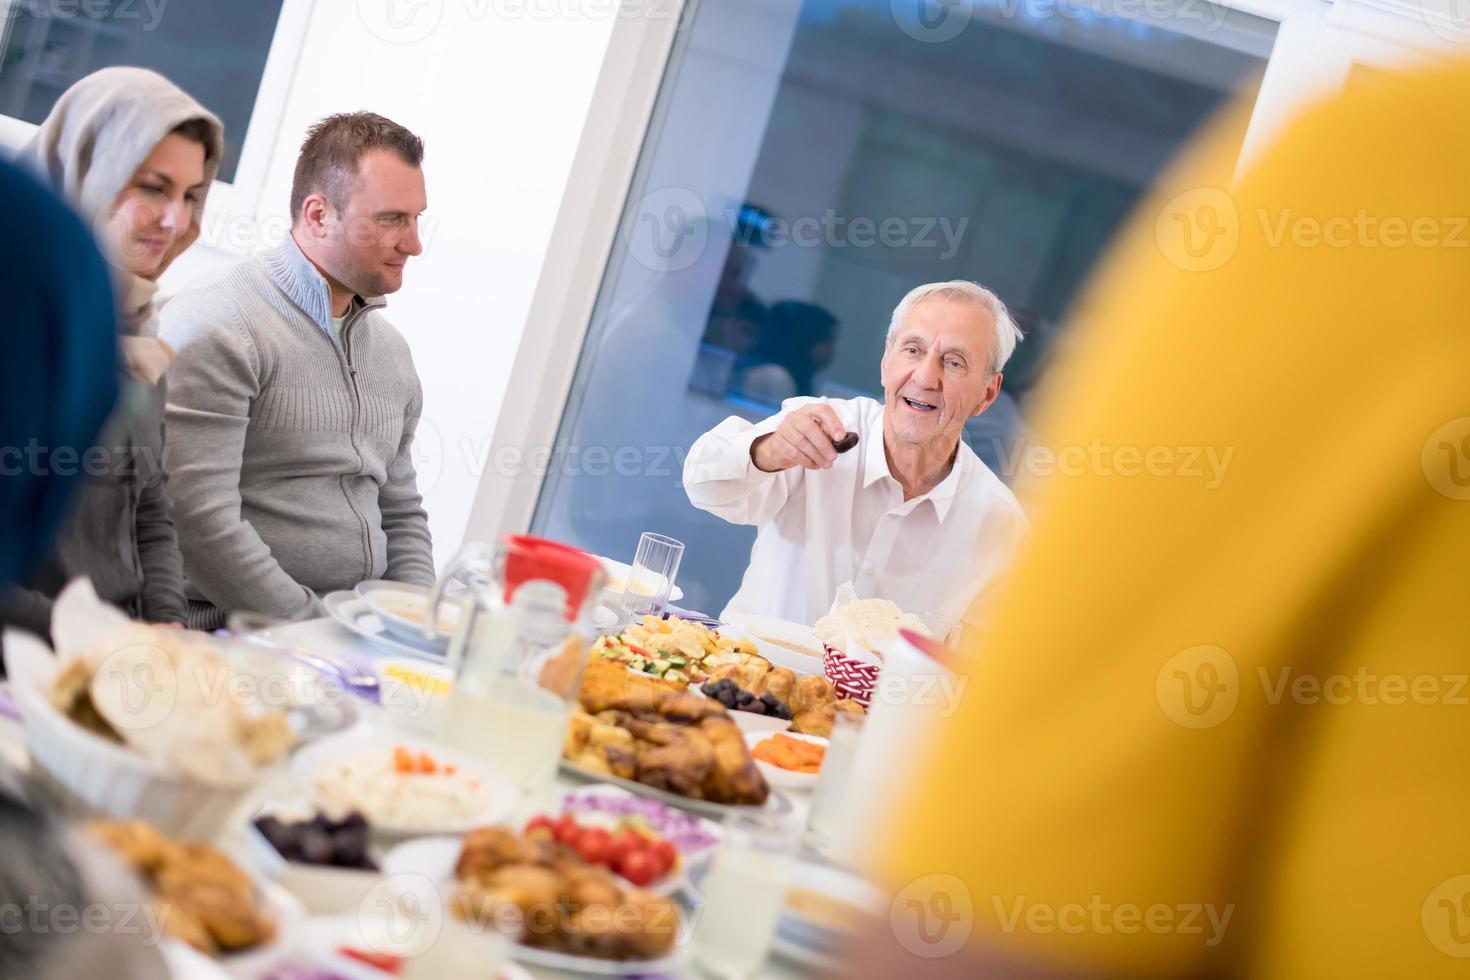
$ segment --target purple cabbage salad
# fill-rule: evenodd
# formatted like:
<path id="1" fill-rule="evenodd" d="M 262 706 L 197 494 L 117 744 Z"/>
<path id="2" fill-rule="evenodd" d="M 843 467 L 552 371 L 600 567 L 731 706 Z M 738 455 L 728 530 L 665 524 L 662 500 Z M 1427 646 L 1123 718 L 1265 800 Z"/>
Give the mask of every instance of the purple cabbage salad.
<path id="1" fill-rule="evenodd" d="M 651 829 L 674 844 L 677 849 L 688 857 L 714 846 L 719 838 L 710 831 L 707 822 L 670 806 L 660 801 L 641 797 L 621 791 L 610 792 L 605 789 L 591 789 L 569 793 L 563 798 L 562 811 L 573 815 L 580 812 L 602 813 L 612 817 L 635 817 L 643 819 Z"/>

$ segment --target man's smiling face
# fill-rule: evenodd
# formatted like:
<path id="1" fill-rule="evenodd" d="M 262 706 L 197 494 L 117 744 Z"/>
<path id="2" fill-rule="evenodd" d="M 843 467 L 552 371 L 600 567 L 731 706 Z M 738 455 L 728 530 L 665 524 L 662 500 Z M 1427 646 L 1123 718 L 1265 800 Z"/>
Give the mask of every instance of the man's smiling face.
<path id="1" fill-rule="evenodd" d="M 986 409 L 999 393 L 1001 373 L 988 374 L 988 365 L 995 338 L 995 316 L 980 303 L 967 299 L 952 299 L 941 295 L 928 297 L 911 308 L 895 334 L 882 360 L 882 379 L 885 395 L 885 431 L 901 443 L 928 446 L 931 451 L 945 455 L 956 448 L 966 421 Z"/>

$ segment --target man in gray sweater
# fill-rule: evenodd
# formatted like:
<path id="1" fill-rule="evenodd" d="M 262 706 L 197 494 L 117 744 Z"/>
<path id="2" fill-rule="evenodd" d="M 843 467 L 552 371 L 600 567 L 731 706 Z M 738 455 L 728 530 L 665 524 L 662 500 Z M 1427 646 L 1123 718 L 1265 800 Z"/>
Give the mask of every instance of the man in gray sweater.
<path id="1" fill-rule="evenodd" d="M 406 260 L 422 252 L 417 220 L 426 206 L 421 141 L 406 129 L 379 115 L 364 112 L 331 116 L 310 128 L 295 170 L 291 201 L 293 227 L 289 240 L 183 292 L 163 308 L 161 334 L 179 353 L 170 371 L 168 476 L 190 601 L 189 624 L 214 629 L 232 612 L 248 611 L 291 620 L 322 614 L 319 595 L 377 577 L 425 585 L 435 581 L 430 536 L 410 452 L 423 395 L 407 343 L 382 314 L 384 295 L 400 289 Z"/>

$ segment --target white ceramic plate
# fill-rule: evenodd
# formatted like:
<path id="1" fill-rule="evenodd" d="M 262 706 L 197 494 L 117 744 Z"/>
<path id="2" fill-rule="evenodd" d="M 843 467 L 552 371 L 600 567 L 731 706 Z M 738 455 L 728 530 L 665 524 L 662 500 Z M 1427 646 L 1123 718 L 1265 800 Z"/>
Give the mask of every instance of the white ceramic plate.
<path id="1" fill-rule="evenodd" d="M 771 786 L 791 791 L 806 792 L 814 789 L 820 774 L 799 773 L 790 771 L 763 761 L 755 759 L 757 766 Z M 788 737 L 801 741 L 821 746 L 826 749 L 830 740 L 816 736 L 787 732 Z M 773 736 L 771 732 L 753 732 L 746 732 L 746 744 L 752 751 L 757 744 Z"/>
<path id="2" fill-rule="evenodd" d="M 332 807 L 324 803 L 314 784 L 314 777 L 325 766 L 358 758 L 377 751 L 390 755 L 395 746 L 401 745 L 414 751 L 426 752 L 439 762 L 454 765 L 460 772 L 478 777 L 490 790 L 490 801 L 481 811 L 462 819 L 450 818 L 417 826 L 403 825 L 373 818 L 367 814 L 373 834 L 380 838 L 399 838 L 462 833 L 478 827 L 504 822 L 515 812 L 520 800 L 520 793 L 511 779 L 485 765 L 476 758 L 420 738 L 376 733 L 349 733 L 315 742 L 299 752 L 291 759 L 290 770 L 293 780 L 317 808 L 331 813 Z"/>
<path id="3" fill-rule="evenodd" d="M 632 570 L 631 565 L 611 559 L 599 556 L 598 559 L 601 563 L 608 577 L 608 585 L 603 588 L 599 595 L 599 602 L 619 610 L 626 587 L 626 581 Z M 677 602 L 684 598 L 684 591 L 676 584 L 671 588 L 670 601 Z"/>
<path id="4" fill-rule="evenodd" d="M 365 935 L 362 915 L 315 916 L 307 923 L 304 939 L 314 952 L 314 957 L 333 973 L 352 980 L 385 980 L 399 975 L 381 971 L 359 960 L 348 957 L 337 951 L 344 948 L 373 952 L 373 944 Z M 485 972 L 476 973 L 477 980 L 534 980 L 533 976 L 520 965 L 510 961 L 503 961 L 494 977 Z"/>
<path id="5" fill-rule="evenodd" d="M 371 666 L 378 683 L 379 704 L 392 724 L 402 730 L 426 736 L 434 735 L 448 699 L 448 689 L 441 693 L 413 684 L 399 676 L 404 672 L 421 675 L 427 684 L 430 679 L 452 686 L 455 675 L 445 666 L 417 658 L 382 657 L 374 660 Z"/>
<path id="6" fill-rule="evenodd" d="M 456 596 L 447 596 L 441 605 L 439 627 L 432 636 L 425 635 L 424 622 L 427 618 L 427 608 L 432 598 L 432 590 L 421 586 L 384 580 L 370 580 L 358 584 L 353 591 L 362 598 L 382 622 L 387 632 L 396 640 L 411 646 L 423 647 L 442 653 L 446 651 L 454 630 L 463 611 Z M 416 620 L 404 612 L 413 610 L 420 618 Z"/>
<path id="7" fill-rule="evenodd" d="M 431 650 L 399 642 L 389 635 L 383 622 L 357 593 L 345 590 L 330 593 L 323 597 L 323 605 L 334 620 L 386 653 L 436 662 L 443 662 L 443 656 Z"/>
<path id="8" fill-rule="evenodd" d="M 587 780 L 605 783 L 623 788 L 637 795 L 661 801 L 678 808 L 705 816 L 721 819 L 732 813 L 751 813 L 765 810 L 778 815 L 790 812 L 792 805 L 790 799 L 773 787 L 763 807 L 728 805 L 684 797 L 636 782 L 582 768 L 562 758 L 560 765 L 562 772 Z"/>
<path id="9" fill-rule="evenodd" d="M 788 904 L 783 908 L 773 946 L 774 951 L 789 958 L 814 965 L 830 962 L 836 954 L 852 947 L 859 936 L 832 928 L 828 924 L 810 920 Z M 829 865 L 802 861 L 792 872 L 790 880 L 802 889 L 829 897 L 852 906 L 870 916 L 882 916 L 886 910 L 887 900 L 880 888 L 855 874 Z"/>
<path id="10" fill-rule="evenodd" d="M 463 843 L 458 837 L 429 837 L 406 842 L 389 851 L 383 862 L 383 870 L 389 879 L 416 882 L 415 892 L 425 879 L 434 884 L 434 888 L 446 908 L 456 891 L 454 869 Z M 508 947 L 511 956 L 522 962 L 546 968 L 572 972 L 612 976 L 630 976 L 665 973 L 676 974 L 686 958 L 686 948 L 678 948 L 687 935 L 687 924 L 681 915 L 679 925 L 680 941 L 671 955 L 651 961 L 620 961 L 570 955 L 514 944 Z"/>
<path id="11" fill-rule="evenodd" d="M 754 614 L 734 613 L 728 619 L 729 626 L 736 628 L 758 645 L 762 656 L 779 666 L 785 666 L 799 674 L 822 674 L 824 670 L 822 660 L 822 644 L 811 628 L 788 620 Z"/>

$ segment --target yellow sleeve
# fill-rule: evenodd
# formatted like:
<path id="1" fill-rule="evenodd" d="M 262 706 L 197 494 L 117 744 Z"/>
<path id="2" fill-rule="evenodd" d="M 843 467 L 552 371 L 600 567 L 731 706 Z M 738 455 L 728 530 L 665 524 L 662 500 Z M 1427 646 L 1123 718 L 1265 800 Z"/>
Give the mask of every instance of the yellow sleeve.
<path id="1" fill-rule="evenodd" d="M 1310 112 L 1232 189 L 1229 180 L 1241 119 L 1228 120 L 1145 204 L 1078 315 L 1077 335 L 1042 392 L 1038 442 L 1056 451 L 1028 464 L 1034 540 L 998 601 L 995 631 L 975 657 L 956 715 L 946 722 L 888 854 L 886 874 L 896 890 L 927 880 L 957 890 L 933 908 L 973 914 L 976 943 L 1050 965 L 1127 976 L 1228 969 L 1265 927 L 1264 883 L 1305 786 L 1301 762 L 1347 713 L 1282 710 L 1280 669 L 1354 671 L 1344 614 L 1379 601 L 1375 576 L 1406 566 L 1404 523 L 1466 507 L 1433 487 L 1420 453 L 1437 425 L 1465 414 L 1470 261 L 1451 236 L 1468 236 L 1453 216 L 1470 214 L 1470 117 L 1462 110 L 1470 79 L 1465 69 L 1392 84 Z M 1454 735 L 1468 734 L 1461 715 L 1387 715 L 1431 750 L 1404 763 L 1443 781 Z M 1435 218 L 1439 245 L 1384 246 L 1386 216 Z M 1397 936 L 1444 971 L 1457 965 L 1425 944 L 1416 897 Z M 1464 571 L 1403 601 L 1444 600 Z M 1352 952 L 1349 937 L 1319 965 Z M 1359 848 L 1376 837 L 1365 819 Z M 1370 232 L 1359 211 L 1379 219 Z"/>

